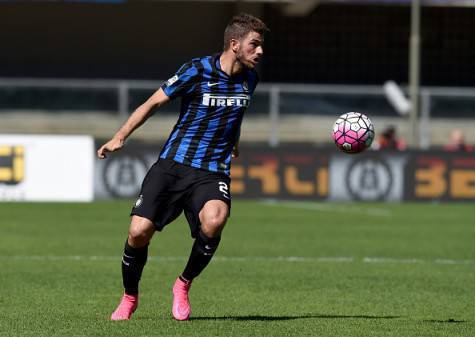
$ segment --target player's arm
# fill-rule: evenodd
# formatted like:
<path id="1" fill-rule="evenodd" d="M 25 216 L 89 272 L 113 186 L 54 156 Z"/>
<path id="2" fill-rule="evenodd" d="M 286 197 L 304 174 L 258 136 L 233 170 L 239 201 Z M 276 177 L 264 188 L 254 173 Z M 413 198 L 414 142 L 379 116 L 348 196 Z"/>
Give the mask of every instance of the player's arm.
<path id="1" fill-rule="evenodd" d="M 234 147 L 233 145 L 232 154 L 232 158 L 238 158 L 240 153 L 239 148 L 239 144 L 241 132 L 241 129 L 239 129 L 236 140 Z M 253 94 L 256 87 L 258 82 L 259 82 L 259 78 L 258 74 L 255 71 L 251 73 L 254 77 L 254 81 L 253 79 L 254 85 L 252 92 Z"/>
<path id="2" fill-rule="evenodd" d="M 239 140 L 238 140 L 233 147 L 232 152 L 232 158 L 238 158 L 239 156 Z"/>
<path id="3" fill-rule="evenodd" d="M 126 140 L 132 133 L 136 129 L 142 125 L 148 118 L 153 110 L 160 107 L 169 101 L 170 99 L 165 93 L 161 87 L 144 103 L 137 108 L 113 137 L 113 138 L 99 148 L 97 154 L 100 159 L 106 158 L 106 154 L 109 152 L 113 152 L 122 148 Z"/>
<path id="4" fill-rule="evenodd" d="M 239 129 L 236 142 L 235 143 L 232 149 L 232 158 L 238 158 L 239 156 L 239 145 L 241 130 Z"/>

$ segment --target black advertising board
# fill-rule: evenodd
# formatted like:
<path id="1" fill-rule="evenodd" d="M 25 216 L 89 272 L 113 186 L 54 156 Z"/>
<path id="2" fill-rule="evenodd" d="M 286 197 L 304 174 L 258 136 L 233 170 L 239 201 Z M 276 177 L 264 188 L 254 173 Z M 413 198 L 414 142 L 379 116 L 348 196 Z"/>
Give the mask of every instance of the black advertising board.
<path id="1" fill-rule="evenodd" d="M 239 158 L 233 160 L 231 173 L 232 179 L 231 191 L 234 198 L 254 198 L 309 200 L 362 201 L 475 201 L 475 155 L 471 153 L 454 153 L 438 151 L 408 151 L 390 152 L 369 150 L 362 154 L 352 155 L 343 154 L 333 147 L 321 148 L 311 144 L 290 144 L 273 148 L 263 144 L 249 144 L 241 144 Z M 96 159 L 95 172 L 95 198 L 135 198 L 139 191 L 142 180 L 148 169 L 157 159 L 162 144 L 131 142 L 120 151 L 112 154 L 105 160 Z"/>

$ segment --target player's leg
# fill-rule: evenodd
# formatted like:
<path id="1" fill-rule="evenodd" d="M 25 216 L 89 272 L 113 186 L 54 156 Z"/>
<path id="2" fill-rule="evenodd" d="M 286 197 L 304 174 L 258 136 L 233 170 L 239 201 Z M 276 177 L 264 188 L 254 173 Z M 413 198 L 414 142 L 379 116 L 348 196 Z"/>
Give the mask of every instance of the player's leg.
<path id="1" fill-rule="evenodd" d="M 155 231 L 155 226 L 149 219 L 135 215 L 134 214 L 129 228 L 128 237 L 125 244 L 122 265 L 123 283 L 126 294 L 133 295 L 138 295 L 138 284 L 140 280 L 142 272 L 148 257 L 148 245 Z"/>
<path id="2" fill-rule="evenodd" d="M 204 269 L 208 265 L 219 245 L 222 231 L 229 215 L 231 202 L 228 187 L 230 182 L 228 177 L 214 174 L 207 174 L 199 182 L 193 192 L 189 204 L 189 209 L 185 209 L 185 214 L 190 225 L 195 240 L 187 263 L 183 272 L 177 279 L 173 288 L 174 299 L 172 308 L 173 316 L 178 320 L 184 320 L 188 319 L 191 311 L 188 294 L 192 282 Z"/>
<path id="3" fill-rule="evenodd" d="M 148 252 L 148 245 L 155 231 L 155 226 L 149 219 L 135 215 L 133 215 L 124 249 L 122 261 L 122 275 L 124 290 L 124 294 L 119 305 L 111 316 L 111 320 L 125 320 L 129 319 L 138 306 L 138 287 L 142 272 L 147 260 Z"/>
<path id="4" fill-rule="evenodd" d="M 129 319 L 134 310 L 136 309 L 138 301 L 138 286 L 144 266 L 147 260 L 148 249 L 148 245 L 155 231 L 159 231 L 181 214 L 183 209 L 182 202 L 184 190 L 181 186 L 177 186 L 179 182 L 174 171 L 175 162 L 159 160 L 151 167 L 143 181 L 139 199 L 136 202 L 131 212 L 132 219 L 127 240 L 125 244 L 122 265 L 123 284 L 125 289 L 123 300 L 127 304 L 125 313 L 120 310 L 122 302 L 118 309 L 121 314 L 114 313 L 111 318 L 115 320 Z M 172 190 L 174 186 L 177 190 Z"/>
<path id="5" fill-rule="evenodd" d="M 228 217 L 229 209 L 227 204 L 221 200 L 208 200 L 199 213 L 200 229 L 193 245 L 191 253 L 187 264 L 181 276 L 185 280 L 190 281 L 197 277 L 208 264 L 211 260 L 219 244 L 221 237 L 221 233 Z"/>
<path id="6" fill-rule="evenodd" d="M 201 227 L 193 245 L 187 264 L 183 272 L 176 280 L 173 289 L 174 298 L 172 312 L 175 319 L 180 320 L 187 320 L 191 313 L 191 308 L 188 295 L 191 285 L 193 279 L 199 275 L 210 262 L 219 244 L 222 232 L 228 216 L 229 208 L 227 204 L 220 200 L 209 200 L 199 213 L 199 218 L 201 223 Z"/>

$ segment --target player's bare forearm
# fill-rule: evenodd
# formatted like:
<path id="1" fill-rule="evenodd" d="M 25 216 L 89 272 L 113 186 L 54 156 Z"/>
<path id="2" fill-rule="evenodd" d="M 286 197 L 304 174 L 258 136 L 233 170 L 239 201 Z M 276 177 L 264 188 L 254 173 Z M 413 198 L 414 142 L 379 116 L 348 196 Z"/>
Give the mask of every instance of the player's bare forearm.
<path id="1" fill-rule="evenodd" d="M 135 110 L 119 130 L 113 137 L 113 138 L 99 148 L 97 154 L 100 159 L 106 158 L 106 153 L 116 151 L 122 148 L 126 140 L 130 135 L 136 129 L 145 122 L 149 115 L 152 107 L 150 107 L 145 103 Z"/>
<path id="2" fill-rule="evenodd" d="M 114 136 L 114 137 L 98 149 L 97 154 L 100 159 L 106 158 L 106 153 L 116 151 L 123 147 L 126 139 L 139 127 L 148 119 L 152 110 L 165 104 L 169 99 L 163 91 L 162 89 L 159 89 L 144 103 L 137 108 L 131 115 L 124 124 Z"/>
<path id="3" fill-rule="evenodd" d="M 154 106 L 149 105 L 147 102 L 137 108 L 131 115 L 124 124 L 114 136 L 114 138 L 124 141 L 139 127 L 147 120 Z"/>
<path id="4" fill-rule="evenodd" d="M 137 108 L 131 115 L 125 123 L 116 134 L 115 137 L 124 141 L 132 134 L 132 132 L 142 125 L 148 118 L 152 110 L 158 108 L 170 100 L 165 94 L 162 89 L 159 89 L 144 103 Z"/>

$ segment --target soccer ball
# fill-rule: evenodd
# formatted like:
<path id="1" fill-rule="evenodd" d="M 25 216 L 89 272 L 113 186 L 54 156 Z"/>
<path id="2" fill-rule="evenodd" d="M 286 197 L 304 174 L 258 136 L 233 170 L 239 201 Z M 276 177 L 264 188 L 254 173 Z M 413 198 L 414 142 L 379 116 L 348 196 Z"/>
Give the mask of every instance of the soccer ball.
<path id="1" fill-rule="evenodd" d="M 375 134 L 373 125 L 369 118 L 365 115 L 357 112 L 349 112 L 340 116 L 336 121 L 333 127 L 332 137 L 337 147 L 345 153 L 358 153 L 363 151 L 371 146 Z"/>

